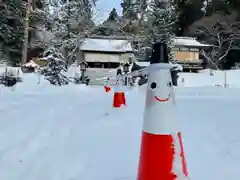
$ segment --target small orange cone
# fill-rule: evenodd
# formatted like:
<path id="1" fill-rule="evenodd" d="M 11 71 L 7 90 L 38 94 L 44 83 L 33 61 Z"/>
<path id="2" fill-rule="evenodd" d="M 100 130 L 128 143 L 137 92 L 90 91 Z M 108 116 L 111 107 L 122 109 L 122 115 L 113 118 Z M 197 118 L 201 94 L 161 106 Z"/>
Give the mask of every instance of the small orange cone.
<path id="1" fill-rule="evenodd" d="M 112 89 L 108 86 L 104 86 L 105 92 L 110 92 L 111 90 Z"/>
<path id="2" fill-rule="evenodd" d="M 113 107 L 118 108 L 119 108 L 123 105 L 126 105 L 125 93 L 123 92 L 115 92 L 114 94 L 113 103 Z"/>
<path id="3" fill-rule="evenodd" d="M 111 90 L 110 86 L 108 86 L 109 80 L 110 80 L 108 76 L 104 83 L 104 86 L 105 92 L 110 92 Z"/>
<path id="4" fill-rule="evenodd" d="M 124 91 L 122 89 L 123 85 L 122 87 L 121 80 L 122 76 L 121 75 L 117 75 L 116 80 L 116 85 L 117 85 L 115 89 L 113 100 L 113 107 L 115 108 L 119 108 L 123 105 L 126 105 L 126 100 Z"/>

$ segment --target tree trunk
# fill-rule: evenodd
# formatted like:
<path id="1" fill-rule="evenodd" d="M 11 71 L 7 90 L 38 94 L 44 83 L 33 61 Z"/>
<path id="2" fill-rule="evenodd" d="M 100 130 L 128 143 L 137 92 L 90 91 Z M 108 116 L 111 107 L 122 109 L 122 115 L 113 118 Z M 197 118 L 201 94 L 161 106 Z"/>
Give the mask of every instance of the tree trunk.
<path id="1" fill-rule="evenodd" d="M 70 63 L 69 60 L 70 57 L 69 56 L 70 49 L 68 48 L 66 48 L 66 58 L 65 56 L 66 60 L 65 58 L 66 66 L 65 68 L 68 69 L 69 63 Z M 67 27 L 67 38 L 69 41 L 70 37 L 70 22 L 68 21 L 70 21 L 68 18 Z M 71 11 L 70 6 L 70 1 L 68 1 L 69 3 L 67 11 L 68 17 L 69 19 Z"/>
<path id="2" fill-rule="evenodd" d="M 21 64 L 22 64 L 26 63 L 27 59 L 28 43 L 28 39 L 29 33 L 28 35 L 29 27 L 29 17 L 30 13 L 31 3 L 32 0 L 27 0 L 26 11 L 26 13 L 24 21 L 24 37 L 22 49 L 22 55 Z"/>

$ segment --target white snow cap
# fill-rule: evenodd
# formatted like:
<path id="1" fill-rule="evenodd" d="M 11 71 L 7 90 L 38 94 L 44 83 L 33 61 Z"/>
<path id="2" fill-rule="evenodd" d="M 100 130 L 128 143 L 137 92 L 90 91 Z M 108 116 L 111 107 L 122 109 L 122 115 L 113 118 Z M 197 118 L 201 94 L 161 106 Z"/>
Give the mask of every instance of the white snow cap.
<path id="1" fill-rule="evenodd" d="M 169 64 L 159 63 L 161 64 L 151 64 L 149 69 L 150 69 L 148 80 L 147 91 L 144 120 L 143 130 L 151 134 L 169 134 L 178 132 L 177 127 L 176 121 L 177 119 L 175 111 L 174 98 L 170 69 L 172 66 Z"/>
<path id="2" fill-rule="evenodd" d="M 138 87 L 139 86 L 138 82 L 139 84 L 140 78 L 138 76 L 135 80 L 135 86 Z"/>
<path id="3" fill-rule="evenodd" d="M 184 46 L 201 47 L 207 47 L 212 45 L 207 44 L 203 44 L 197 41 L 196 38 L 192 37 L 176 37 L 176 36 L 172 38 L 173 44 L 175 46 L 181 46 L 186 45 Z"/>
<path id="4" fill-rule="evenodd" d="M 172 64 L 175 69 L 176 70 L 183 71 L 183 66 L 180 65 L 180 64 L 168 62 L 171 64 Z"/>
<path id="5" fill-rule="evenodd" d="M 35 63 L 35 62 L 31 60 L 32 61 L 27 62 L 29 63 L 24 64 L 25 67 L 35 67 L 33 68 L 39 67 L 39 65 Z"/>

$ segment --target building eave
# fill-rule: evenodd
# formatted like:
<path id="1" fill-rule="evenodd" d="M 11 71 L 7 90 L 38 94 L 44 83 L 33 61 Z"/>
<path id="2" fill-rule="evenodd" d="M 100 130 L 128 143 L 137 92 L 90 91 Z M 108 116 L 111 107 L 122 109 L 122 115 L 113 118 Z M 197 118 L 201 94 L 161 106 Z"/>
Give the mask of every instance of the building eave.
<path id="1" fill-rule="evenodd" d="M 132 51 L 109 51 L 105 50 L 107 51 L 92 50 L 80 50 L 80 51 L 88 53 L 94 53 L 109 54 L 120 54 L 131 53 L 135 53 Z"/>
<path id="2" fill-rule="evenodd" d="M 212 47 L 212 45 L 173 45 L 173 47 L 178 48 L 184 47 L 189 48 L 203 48 Z"/>

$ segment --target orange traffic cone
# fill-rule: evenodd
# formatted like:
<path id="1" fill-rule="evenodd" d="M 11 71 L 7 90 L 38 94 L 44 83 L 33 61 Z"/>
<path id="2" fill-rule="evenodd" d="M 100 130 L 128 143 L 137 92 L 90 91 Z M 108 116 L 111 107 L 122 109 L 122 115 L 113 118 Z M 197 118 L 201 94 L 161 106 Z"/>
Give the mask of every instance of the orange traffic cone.
<path id="1" fill-rule="evenodd" d="M 112 89 L 108 86 L 104 86 L 105 92 L 110 92 L 111 90 Z"/>
<path id="2" fill-rule="evenodd" d="M 110 80 L 108 76 L 104 83 L 104 86 L 105 92 L 110 92 L 111 90 L 111 89 L 108 85 L 109 80 Z"/>
<path id="3" fill-rule="evenodd" d="M 175 109 L 174 93 L 172 85 L 170 70 L 173 66 L 168 63 L 167 48 L 165 44 L 160 43 L 155 45 L 162 51 L 155 49 L 155 53 L 160 53 L 161 57 L 153 58 L 154 60 L 149 67 L 148 83 L 143 127 L 141 147 L 139 164 L 137 180 L 189 180 L 188 175 L 181 136 L 181 133 L 178 128 L 177 124 L 176 107 Z"/>
<path id="4" fill-rule="evenodd" d="M 113 103 L 113 107 L 118 108 L 122 106 L 122 105 L 126 105 L 126 101 L 125 94 L 122 90 L 122 92 L 114 92 Z"/>
<path id="5" fill-rule="evenodd" d="M 116 78 L 116 86 L 113 99 L 113 107 L 118 108 L 122 106 L 122 105 L 126 105 L 126 100 L 124 91 L 121 89 L 123 88 L 121 79 L 122 77 L 121 75 L 117 75 Z"/>
<path id="6" fill-rule="evenodd" d="M 125 93 L 123 92 L 115 92 L 114 95 L 113 103 L 113 107 L 118 108 L 122 106 L 122 105 L 126 105 Z"/>

